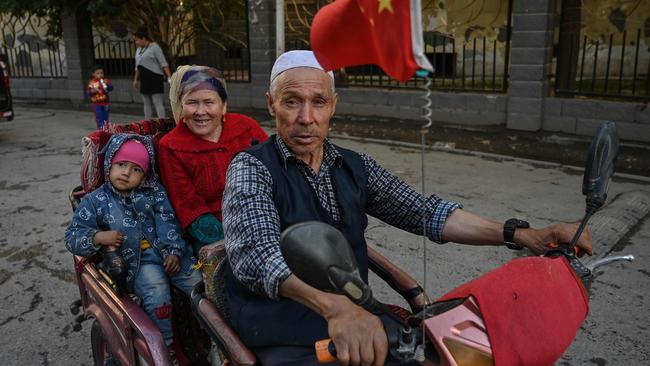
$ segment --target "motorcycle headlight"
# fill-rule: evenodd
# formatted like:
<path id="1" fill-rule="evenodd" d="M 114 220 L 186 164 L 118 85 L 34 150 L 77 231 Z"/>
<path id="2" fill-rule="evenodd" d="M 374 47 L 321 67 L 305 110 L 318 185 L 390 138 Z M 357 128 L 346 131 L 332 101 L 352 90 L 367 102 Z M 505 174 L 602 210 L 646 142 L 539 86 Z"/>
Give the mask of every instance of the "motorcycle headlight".
<path id="1" fill-rule="evenodd" d="M 470 346 L 452 338 L 444 338 L 443 342 L 455 360 L 458 366 L 494 366 L 494 361 L 491 355 L 482 351 L 481 350 Z"/>

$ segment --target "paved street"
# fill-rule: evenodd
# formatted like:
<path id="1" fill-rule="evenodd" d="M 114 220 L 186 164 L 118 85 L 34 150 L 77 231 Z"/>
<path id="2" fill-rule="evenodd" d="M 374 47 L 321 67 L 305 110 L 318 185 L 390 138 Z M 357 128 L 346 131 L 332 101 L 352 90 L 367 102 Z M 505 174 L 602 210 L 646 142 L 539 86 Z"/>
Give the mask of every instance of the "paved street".
<path id="1" fill-rule="evenodd" d="M 17 108 L 14 122 L 0 122 L 0 346 L 3 365 L 92 365 L 89 334 L 90 322 L 86 322 L 81 331 L 73 332 L 69 304 L 80 296 L 73 277 L 72 258 L 63 245 L 62 237 L 71 215 L 67 194 L 79 181 L 82 137 L 94 128 L 94 119 L 90 112 L 36 109 L 23 107 Z M 634 254 L 637 259 L 634 263 L 615 263 L 600 270 L 593 285 L 589 316 L 559 365 L 648 365 L 650 354 L 647 345 L 650 334 L 650 179 L 630 176 L 617 176 L 609 187 L 610 204 L 592 222 L 599 256 L 611 251 L 617 254 Z M 584 214 L 584 199 L 581 194 L 582 172 L 564 166 L 460 151 L 431 150 L 426 153 L 426 190 L 462 203 L 466 210 L 501 220 L 515 216 L 529 221 L 534 226 L 542 226 L 558 220 L 577 220 Z M 499 247 L 480 248 L 449 244 L 441 245 L 429 243 L 426 254 L 426 290 L 434 299 L 457 286 L 521 254 Z M 368 241 L 424 283 L 422 239 L 371 219 L 367 232 Z M 352 149 L 368 153 L 390 170 L 421 190 L 420 151 L 407 145 L 391 145 L 354 139 L 334 138 L 335 142 Z M 399 302 L 396 296 L 372 278 L 375 295 L 385 301 Z M 138 116 L 112 115 L 114 122 L 136 121 Z"/>

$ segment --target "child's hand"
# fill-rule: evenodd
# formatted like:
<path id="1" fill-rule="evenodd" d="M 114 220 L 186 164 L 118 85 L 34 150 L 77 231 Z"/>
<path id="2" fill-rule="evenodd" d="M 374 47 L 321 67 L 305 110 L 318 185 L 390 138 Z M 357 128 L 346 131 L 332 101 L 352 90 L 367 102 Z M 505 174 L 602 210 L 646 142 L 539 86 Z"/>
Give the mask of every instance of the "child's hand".
<path id="1" fill-rule="evenodd" d="M 180 260 L 179 256 L 175 255 L 170 255 L 165 258 L 164 263 L 164 267 L 166 272 L 169 273 L 174 273 L 179 271 L 180 269 Z"/>
<path id="2" fill-rule="evenodd" d="M 93 238 L 93 244 L 98 245 L 120 247 L 124 240 L 124 236 L 121 232 L 115 231 L 98 231 Z"/>

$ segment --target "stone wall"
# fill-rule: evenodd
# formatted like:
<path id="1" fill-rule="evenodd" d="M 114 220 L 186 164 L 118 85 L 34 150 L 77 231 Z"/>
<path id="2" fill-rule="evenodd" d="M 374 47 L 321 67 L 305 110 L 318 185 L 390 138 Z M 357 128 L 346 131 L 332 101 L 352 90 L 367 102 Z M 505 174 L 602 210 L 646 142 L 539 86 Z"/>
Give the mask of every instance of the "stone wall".
<path id="1" fill-rule="evenodd" d="M 507 111 L 507 128 L 535 131 L 542 127 L 544 99 L 548 94 L 548 69 L 551 56 L 552 22 L 554 0 L 518 0 L 513 2 L 513 30 L 511 38 L 511 54 L 509 76 Z"/>
<path id="2" fill-rule="evenodd" d="M 647 104 L 627 103 L 598 100 L 554 98 L 546 98 L 544 102 L 544 117 L 542 129 L 549 131 L 557 131 L 579 135 L 592 136 L 603 121 L 616 121 L 619 138 L 627 140 L 650 142 L 650 109 Z"/>

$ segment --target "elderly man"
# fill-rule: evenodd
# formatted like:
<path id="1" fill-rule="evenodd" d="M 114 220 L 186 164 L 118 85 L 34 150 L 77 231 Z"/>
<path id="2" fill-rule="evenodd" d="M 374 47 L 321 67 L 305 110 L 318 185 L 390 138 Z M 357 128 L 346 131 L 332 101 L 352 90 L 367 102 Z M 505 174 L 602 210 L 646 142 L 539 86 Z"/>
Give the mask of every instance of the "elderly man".
<path id="1" fill-rule="evenodd" d="M 332 224 L 342 232 L 351 244 L 363 278 L 367 282 L 368 262 L 364 232 L 369 214 L 399 228 L 422 235 L 424 211 L 427 237 L 438 244 L 448 241 L 479 245 L 507 245 L 513 248 L 524 246 L 536 253 L 544 253 L 549 242 L 568 242 L 577 228 L 575 224 L 559 224 L 541 229 L 531 229 L 524 221 L 510 220 L 506 224 L 485 219 L 465 211 L 457 203 L 446 201 L 435 195 L 424 197 L 398 178 L 390 174 L 369 156 L 336 146 L 327 139 L 330 120 L 334 113 L 338 97 L 335 92 L 333 75 L 324 71 L 310 51 L 290 51 L 278 57 L 272 70 L 267 102 L 269 112 L 276 120 L 277 135 L 235 157 L 228 170 L 223 206 L 226 244 L 231 270 L 225 283 L 232 323 L 245 343 L 251 347 L 264 365 L 290 364 L 295 365 L 315 364 L 314 341 L 330 337 L 334 341 L 340 364 L 382 365 L 387 360 L 387 339 L 380 320 L 343 296 L 325 293 L 309 286 L 292 274 L 282 256 L 278 244 L 281 231 L 298 222 L 317 220 Z M 588 231 L 578 243 L 581 248 L 591 254 L 591 245 Z"/>

